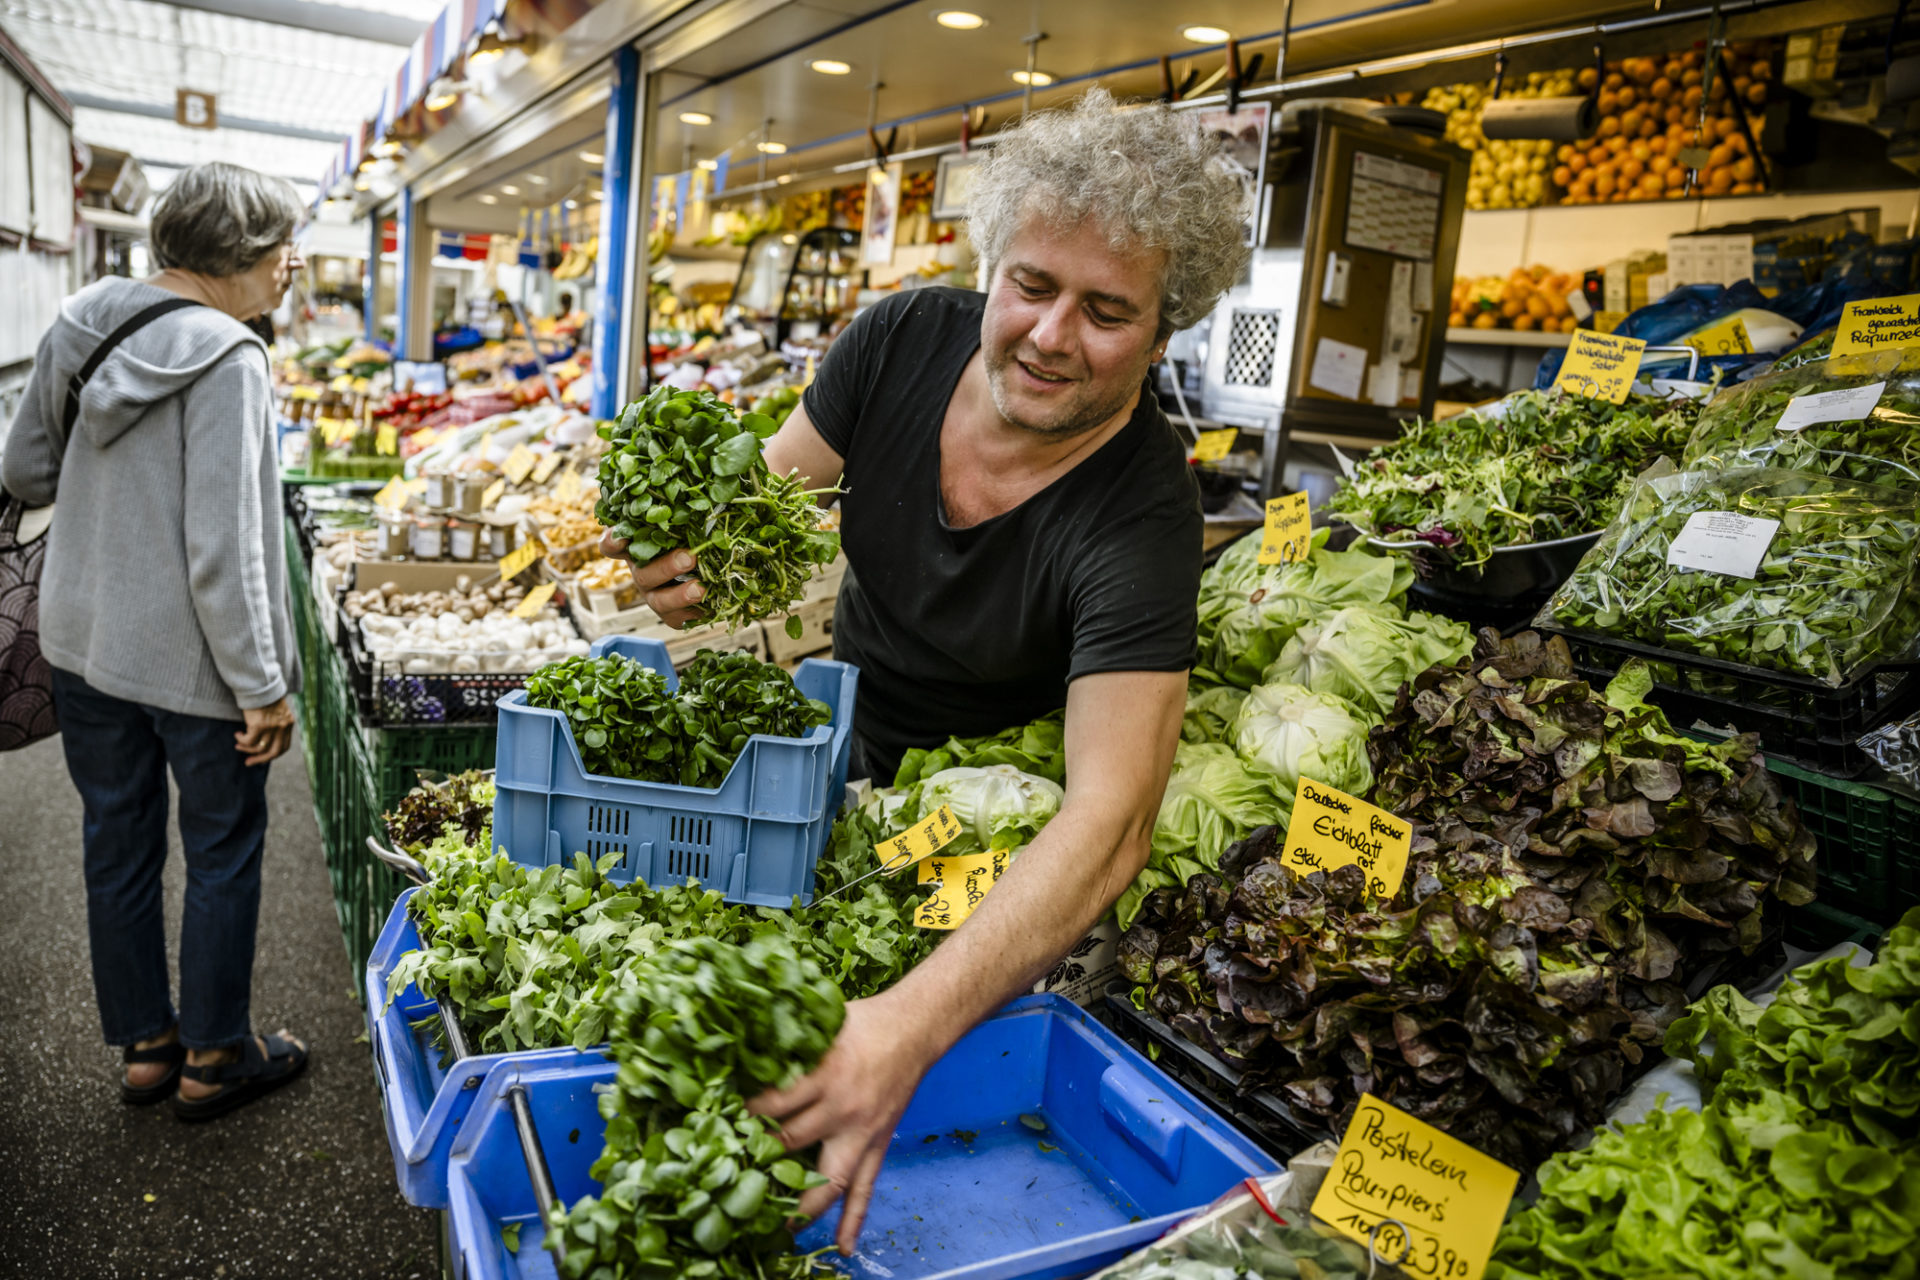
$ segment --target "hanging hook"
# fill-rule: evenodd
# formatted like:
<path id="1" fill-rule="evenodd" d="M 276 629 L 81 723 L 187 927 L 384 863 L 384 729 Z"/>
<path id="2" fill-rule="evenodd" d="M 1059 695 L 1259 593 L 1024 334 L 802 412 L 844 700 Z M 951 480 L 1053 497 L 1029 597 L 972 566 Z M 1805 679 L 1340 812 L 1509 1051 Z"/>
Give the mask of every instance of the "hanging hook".
<path id="1" fill-rule="evenodd" d="M 1167 104 L 1177 101 L 1178 97 L 1173 80 L 1171 62 L 1168 56 L 1162 54 L 1158 60 L 1161 83 L 1160 101 Z"/>
<path id="2" fill-rule="evenodd" d="M 1026 72 L 1022 103 L 1022 114 L 1023 118 L 1030 113 L 1035 73 L 1037 69 L 1037 45 L 1048 37 L 1045 33 L 1036 31 L 1021 40 L 1027 47 Z"/>
<path id="3" fill-rule="evenodd" d="M 1506 51 L 1503 47 L 1496 51 L 1494 62 L 1494 74 L 1490 100 L 1497 100 L 1501 93 L 1508 60 Z"/>
<path id="4" fill-rule="evenodd" d="M 877 167 L 884 168 L 888 162 L 888 157 L 898 135 L 898 126 L 890 131 L 884 144 L 877 132 L 878 100 L 879 91 L 885 87 L 884 83 L 876 79 L 870 86 L 868 122 L 866 133 L 873 153 L 872 162 Z"/>
<path id="5" fill-rule="evenodd" d="M 1225 46 L 1227 103 L 1229 117 L 1237 114 L 1242 84 L 1240 59 L 1237 40 L 1230 36 Z"/>

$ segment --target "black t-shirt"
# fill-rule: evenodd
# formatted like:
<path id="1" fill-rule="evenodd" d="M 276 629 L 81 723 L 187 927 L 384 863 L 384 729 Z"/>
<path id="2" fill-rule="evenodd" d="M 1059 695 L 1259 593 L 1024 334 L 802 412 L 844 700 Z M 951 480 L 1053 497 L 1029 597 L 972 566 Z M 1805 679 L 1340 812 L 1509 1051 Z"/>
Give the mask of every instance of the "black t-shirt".
<path id="1" fill-rule="evenodd" d="M 863 312 L 833 345 L 802 401 L 811 422 L 843 461 L 842 536 L 849 566 L 835 613 L 835 656 L 861 667 L 855 734 L 877 781 L 888 782 L 904 750 L 1013 727 L 1065 706 L 1068 682 L 1084 674 L 1123 671 L 1185 671 L 1196 659 L 1196 603 L 1202 563 L 1202 514 L 1183 445 L 1149 391 L 1122 430 L 1056 481 L 1012 510 L 965 529 L 947 524 L 940 489 L 940 431 L 956 384 L 979 347 L 985 295 L 951 288 L 924 288 L 901 293 Z"/>

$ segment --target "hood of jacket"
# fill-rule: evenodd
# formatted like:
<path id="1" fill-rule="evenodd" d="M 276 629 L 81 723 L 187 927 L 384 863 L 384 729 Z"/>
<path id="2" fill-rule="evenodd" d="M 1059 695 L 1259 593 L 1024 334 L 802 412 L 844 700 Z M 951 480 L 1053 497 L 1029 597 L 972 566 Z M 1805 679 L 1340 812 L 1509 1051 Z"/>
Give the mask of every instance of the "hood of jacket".
<path id="1" fill-rule="evenodd" d="M 261 340 L 236 319 L 205 305 L 173 311 L 153 320 L 119 344 L 92 375 L 83 391 L 77 428 L 95 447 L 105 447 L 125 433 L 152 405 L 185 389 L 237 346 L 250 342 L 259 349 L 264 364 L 267 350 Z M 50 334 L 50 356 L 59 402 L 54 412 L 64 412 L 67 384 L 114 330 L 149 306 L 177 296 L 154 286 L 114 276 L 89 285 L 66 299 Z"/>

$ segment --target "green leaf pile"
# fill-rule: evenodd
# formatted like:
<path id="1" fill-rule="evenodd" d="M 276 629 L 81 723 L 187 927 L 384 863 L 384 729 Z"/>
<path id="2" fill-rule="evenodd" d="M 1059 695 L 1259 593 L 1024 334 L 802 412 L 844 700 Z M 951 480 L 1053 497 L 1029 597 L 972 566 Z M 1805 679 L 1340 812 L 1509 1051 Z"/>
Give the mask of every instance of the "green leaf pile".
<path id="1" fill-rule="evenodd" d="M 1684 453 L 1687 470 L 1708 470 L 1765 466 L 1829 475 L 1846 480 L 1901 487 L 1920 487 L 1920 351 L 1898 349 L 1779 367 L 1719 394 L 1704 411 Z M 1863 417 L 1781 431 L 1777 426 L 1791 402 L 1803 396 L 1864 387 L 1884 383 L 1876 404 Z"/>
<path id="2" fill-rule="evenodd" d="M 616 422 L 602 426 L 599 434 L 612 444 L 598 471 L 601 494 L 594 513 L 602 525 L 629 542 L 628 555 L 643 564 L 678 548 L 691 552 L 705 592 L 699 605 L 706 619 L 731 628 L 762 619 L 801 600 L 814 568 L 835 560 L 840 535 L 819 528 L 818 491 L 808 491 L 798 477 L 773 475 L 763 458 L 763 444 L 779 427 L 773 418 L 759 412 L 742 415 L 708 391 L 680 391 L 664 386 L 626 407 Z"/>

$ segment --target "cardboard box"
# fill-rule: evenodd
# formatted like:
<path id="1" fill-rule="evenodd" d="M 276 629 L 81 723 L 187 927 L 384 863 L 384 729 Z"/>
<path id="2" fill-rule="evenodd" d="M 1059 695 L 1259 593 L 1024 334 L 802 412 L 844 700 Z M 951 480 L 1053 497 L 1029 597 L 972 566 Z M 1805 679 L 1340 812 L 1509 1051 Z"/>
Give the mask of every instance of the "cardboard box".
<path id="1" fill-rule="evenodd" d="M 498 581 L 498 565 L 492 561 L 355 561 L 350 589 L 356 591 L 367 590 L 393 581 L 402 593 L 452 591 L 461 577 L 469 579 L 469 586 L 490 585 Z"/>
<path id="2" fill-rule="evenodd" d="M 788 613 L 770 617 L 763 623 L 770 662 L 786 663 L 831 650 L 836 597 L 829 595 L 820 599 L 809 599 Z M 786 619 L 790 616 L 801 618 L 802 634 L 798 639 L 790 637 L 786 630 Z"/>

